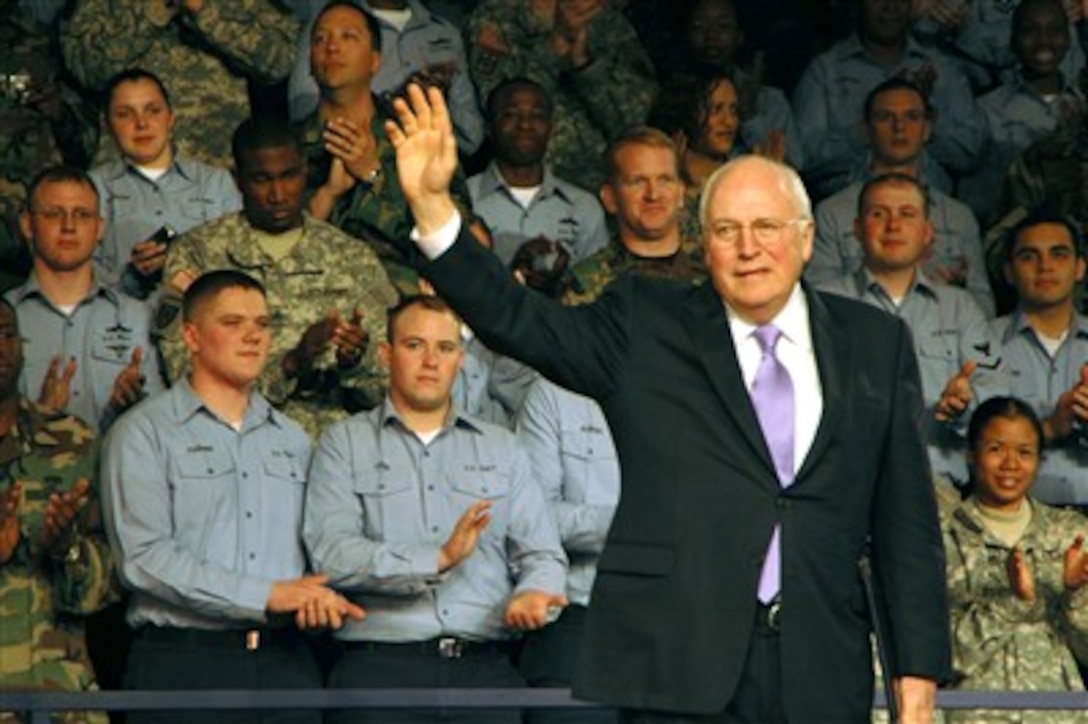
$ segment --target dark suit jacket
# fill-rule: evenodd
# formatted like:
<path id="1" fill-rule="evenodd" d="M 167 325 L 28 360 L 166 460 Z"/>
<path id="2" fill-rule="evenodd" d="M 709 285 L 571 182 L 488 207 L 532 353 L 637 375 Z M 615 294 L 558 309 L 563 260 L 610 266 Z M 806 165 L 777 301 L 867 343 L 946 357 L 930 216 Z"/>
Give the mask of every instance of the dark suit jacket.
<path id="1" fill-rule="evenodd" d="M 944 559 L 934 495 L 920 423 L 923 406 L 912 343 L 906 326 L 891 316 L 856 302 L 809 292 L 807 296 L 825 407 L 814 442 L 791 487 L 781 489 L 739 368 L 724 306 L 710 283 L 700 287 L 629 276 L 614 284 L 596 304 L 571 309 L 515 285 L 500 264 L 463 232 L 457 243 L 424 271 L 489 347 L 527 362 L 558 383 L 599 399 L 609 422 L 622 466 L 622 496 L 599 566 L 575 689 L 576 696 L 624 707 L 698 713 L 723 711 L 737 685 L 753 627 L 759 571 L 775 523 L 782 525 L 782 664 L 784 707 L 790 721 L 867 721 L 873 692 L 869 618 L 857 563 L 871 535 L 873 567 L 886 598 L 897 673 L 945 679 L 951 667 Z"/>

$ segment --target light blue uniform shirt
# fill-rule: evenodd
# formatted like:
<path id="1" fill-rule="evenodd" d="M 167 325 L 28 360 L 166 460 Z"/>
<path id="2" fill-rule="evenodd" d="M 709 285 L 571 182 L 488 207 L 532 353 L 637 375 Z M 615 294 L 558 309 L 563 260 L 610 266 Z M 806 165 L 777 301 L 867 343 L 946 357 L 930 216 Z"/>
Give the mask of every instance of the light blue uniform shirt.
<path id="1" fill-rule="evenodd" d="M 143 298 L 151 291 L 138 273 L 129 266 L 133 246 L 147 240 L 164 226 L 168 226 L 177 234 L 181 234 L 205 222 L 242 208 L 242 198 L 229 171 L 180 156 L 163 176 L 153 182 L 125 161 L 119 160 L 97 167 L 89 173 L 98 191 L 100 202 L 100 213 L 106 222 L 105 235 L 96 254 L 97 261 L 108 271 L 121 278 L 125 292 Z"/>
<path id="2" fill-rule="evenodd" d="M 610 430 L 598 403 L 590 398 L 569 391 L 543 378 L 538 378 L 531 387 L 518 419 L 518 439 L 530 459 L 533 477 L 541 487 L 557 521 L 560 537 L 570 562 L 566 594 L 570 603 L 584 606 L 589 604 L 598 559 L 603 549 L 620 494 L 620 471 L 618 458 Z"/>
<path id="3" fill-rule="evenodd" d="M 309 438 L 299 425 L 269 405 L 261 395 L 253 391 L 241 429 L 237 431 L 205 406 L 185 378 L 171 389 L 144 402 L 121 418 L 105 441 L 102 466 L 103 503 L 110 540 L 123 584 L 133 592 L 128 612 L 129 624 L 204 629 L 244 628 L 263 621 L 273 582 L 298 578 L 306 572 L 306 559 L 300 535 L 306 473 L 311 451 Z"/>
<path id="4" fill-rule="evenodd" d="M 468 179 L 467 184 L 474 211 L 486 224 L 491 233 L 493 241 L 492 249 L 504 264 L 509 265 L 519 247 L 528 240 L 541 236 L 562 243 L 571 257 L 571 266 L 588 257 L 608 244 L 609 239 L 602 207 L 592 194 L 555 176 L 549 169 L 545 170 L 541 186 L 527 209 L 514 197 L 496 165 L 492 163 L 482 172 Z"/>
<path id="5" fill-rule="evenodd" d="M 965 437 L 966 426 L 972 412 L 979 403 L 993 396 L 1008 394 L 1008 385 L 1001 366 L 1000 347 L 991 333 L 988 321 L 972 296 L 962 289 L 930 281 L 921 270 L 899 307 L 863 267 L 853 274 L 819 285 L 822 290 L 862 301 L 900 317 L 911 329 L 918 361 L 925 407 L 924 416 L 929 454 L 934 473 L 948 475 L 961 484 L 967 480 Z M 964 364 L 972 360 L 979 364 L 971 379 L 974 398 L 966 411 L 950 424 L 935 420 L 935 409 L 948 382 L 959 373 Z"/>
<path id="6" fill-rule="evenodd" d="M 1022 314 L 1016 313 L 992 321 L 993 334 L 1000 341 L 1004 368 L 1009 379 L 1010 393 L 1028 403 L 1041 418 L 1049 417 L 1055 410 L 1059 397 L 1079 383 L 1081 367 L 1088 362 L 1088 317 L 1076 314 L 1068 335 L 1052 358 L 1040 342 L 1035 332 Z M 1054 505 L 1088 505 L 1088 447 L 1074 439 L 1060 442 L 1058 446 L 1046 448 L 1032 495 L 1042 501 Z"/>
<path id="7" fill-rule="evenodd" d="M 930 219 L 934 233 L 932 252 L 923 267 L 932 277 L 939 268 L 966 267 L 966 288 L 989 318 L 995 313 L 995 304 L 987 273 L 978 223 L 968 206 L 931 187 L 928 191 Z M 818 203 L 816 210 L 816 237 L 812 258 L 805 269 L 804 276 L 810 283 L 821 284 L 855 272 L 862 267 L 864 252 L 854 230 L 858 201 L 864 183 L 857 182 Z"/>
<path id="8" fill-rule="evenodd" d="M 384 405 L 328 427 L 311 466 L 303 534 L 315 568 L 331 575 L 332 584 L 368 611 L 365 620 L 347 622 L 335 635 L 344 640 L 407 642 L 451 635 L 476 640 L 505 640 L 512 635 L 502 622 L 509 598 L 529 589 L 561 594 L 565 588 L 566 562 L 555 525 L 539 487 L 531 480 L 528 464 L 511 432 L 454 412 L 436 438 L 426 445 L 406 428 L 388 397 Z M 478 500 L 491 500 L 490 519 L 474 553 L 446 572 L 438 573 L 439 553 L 460 517 Z"/>
<path id="9" fill-rule="evenodd" d="M 370 89 L 377 96 L 397 90 L 410 78 L 429 69 L 439 69 L 452 75 L 450 85 L 445 95 L 454 127 L 459 153 L 472 155 L 484 140 L 485 128 L 475 87 L 469 75 L 467 59 L 461 34 L 455 26 L 431 12 L 418 0 L 408 0 L 407 6 L 411 11 L 411 18 L 402 31 L 376 16 L 381 30 L 381 67 L 371 81 Z M 319 98 L 319 89 L 311 71 L 311 37 L 316 15 L 328 0 L 296 0 L 295 5 L 307 4 L 309 16 L 299 35 L 295 62 L 288 81 L 288 99 L 290 118 L 295 121 L 305 118 L 317 109 Z M 357 1 L 360 6 L 369 9 L 367 2 Z M 302 8 L 296 8 L 296 15 L 304 15 Z"/>
<path id="10" fill-rule="evenodd" d="M 146 303 L 122 293 L 102 270 L 95 268 L 93 286 L 86 298 L 77 305 L 69 317 L 45 298 L 34 272 L 23 285 L 7 292 L 4 296 L 15 307 L 23 337 L 24 366 L 19 383 L 21 394 L 35 400 L 39 399 L 44 379 L 54 357 L 61 356 L 61 371 L 74 356 L 78 369 L 71 382 L 69 403 L 65 411 L 82 419 L 101 433 L 112 424 L 116 416 L 109 403 L 116 378 L 129 363 L 136 348 L 142 348 L 141 371 L 144 377 L 144 393 L 152 395 L 164 389 L 157 354 L 151 338 L 151 309 Z"/>
<path id="11" fill-rule="evenodd" d="M 912 73 L 928 66 L 937 74 L 929 100 L 936 112 L 929 151 L 946 169 L 960 174 L 974 169 L 990 136 L 985 117 L 975 103 L 968 81 L 953 61 L 935 49 L 925 48 L 909 38 L 901 61 L 890 68 L 879 65 L 869 58 L 859 38 L 855 34 L 816 57 L 805 70 L 794 92 L 793 113 L 801 130 L 806 176 L 814 181 L 817 198 L 828 195 L 844 187 L 852 169 L 864 161 L 868 144 L 864 115 L 864 101 L 869 92 L 882 82 L 903 73 Z"/>

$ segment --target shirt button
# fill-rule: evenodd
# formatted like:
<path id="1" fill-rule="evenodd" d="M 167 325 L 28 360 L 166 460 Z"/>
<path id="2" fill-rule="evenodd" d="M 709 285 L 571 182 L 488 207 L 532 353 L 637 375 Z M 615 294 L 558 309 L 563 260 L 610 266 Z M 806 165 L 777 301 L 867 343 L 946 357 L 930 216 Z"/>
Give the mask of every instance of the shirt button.
<path id="1" fill-rule="evenodd" d="M 214 473 L 214 471 L 211 467 L 207 468 L 206 473 L 209 474 L 209 475 Z"/>
<path id="2" fill-rule="evenodd" d="M 377 487 L 378 487 L 379 490 L 385 490 L 386 487 L 385 484 L 379 483 Z"/>
<path id="3" fill-rule="evenodd" d="M 427 487 L 427 490 L 432 492 L 435 490 L 435 486 L 433 484 L 429 484 Z"/>
<path id="4" fill-rule="evenodd" d="M 249 559 L 251 560 L 255 560 L 256 559 L 256 555 L 254 553 L 250 553 L 249 555 Z"/>
<path id="5" fill-rule="evenodd" d="M 438 531 L 438 527 L 436 526 L 432 526 L 432 532 L 437 533 Z"/>
<path id="6" fill-rule="evenodd" d="M 251 511 L 247 511 L 246 514 L 245 513 L 247 519 L 251 519 L 253 518 L 253 514 Z"/>
<path id="7" fill-rule="evenodd" d="M 248 479 L 248 472 L 243 471 L 242 476 L 243 479 Z"/>

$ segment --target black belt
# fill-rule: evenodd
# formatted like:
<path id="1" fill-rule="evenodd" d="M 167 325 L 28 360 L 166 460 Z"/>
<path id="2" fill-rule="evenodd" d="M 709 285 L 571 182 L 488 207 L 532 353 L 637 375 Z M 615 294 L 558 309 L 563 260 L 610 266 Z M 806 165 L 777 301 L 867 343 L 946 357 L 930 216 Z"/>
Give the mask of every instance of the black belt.
<path id="1" fill-rule="evenodd" d="M 440 637 L 435 639 L 413 642 L 396 642 L 350 641 L 345 642 L 346 648 L 350 650 L 400 652 L 403 653 L 419 653 L 445 659 L 455 659 L 470 655 L 502 653 L 507 655 L 513 651 L 513 643 L 506 641 L 476 641 L 453 637 Z"/>
<path id="2" fill-rule="evenodd" d="M 216 630 L 168 627 L 148 625 L 137 630 L 137 636 L 149 642 L 207 648 L 236 649 L 255 651 L 262 647 L 275 646 L 295 645 L 301 640 L 302 636 L 298 629 L 288 627 Z"/>
<path id="3" fill-rule="evenodd" d="M 777 634 L 780 630 L 781 626 L 781 616 L 782 604 L 780 596 L 776 596 L 773 600 L 768 603 L 757 602 L 756 615 L 756 627 L 764 632 Z"/>

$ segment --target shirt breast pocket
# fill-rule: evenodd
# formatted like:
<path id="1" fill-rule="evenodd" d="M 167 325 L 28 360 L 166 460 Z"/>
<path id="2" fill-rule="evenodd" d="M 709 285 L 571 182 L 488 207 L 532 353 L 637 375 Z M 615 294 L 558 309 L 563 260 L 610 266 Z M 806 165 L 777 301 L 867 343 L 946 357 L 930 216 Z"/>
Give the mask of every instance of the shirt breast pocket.
<path id="1" fill-rule="evenodd" d="M 416 485 L 412 478 L 381 471 L 355 480 L 353 484 L 353 491 L 363 511 L 363 532 L 366 537 L 378 540 L 411 540 L 416 533 L 416 526 L 408 523 L 419 518 L 418 496 L 411 495 Z"/>
<path id="2" fill-rule="evenodd" d="M 205 555 L 214 547 L 213 536 L 215 530 L 236 525 L 235 464 L 230 455 L 224 450 L 210 448 L 202 451 L 185 453 L 176 459 L 174 482 L 172 491 L 173 501 L 174 534 L 188 547 Z"/>
<path id="3" fill-rule="evenodd" d="M 92 357 L 98 362 L 118 365 L 118 370 L 128 364 L 133 353 L 134 343 L 131 337 L 131 332 L 127 335 L 108 331 L 94 335 L 90 345 Z"/>
<path id="4" fill-rule="evenodd" d="M 612 476 L 607 475 L 609 469 L 617 465 L 617 457 L 613 441 L 607 429 L 589 424 L 560 429 L 560 446 L 563 471 L 564 499 L 576 503 L 614 503 L 619 491 L 598 490 L 599 482 Z"/>
<path id="5" fill-rule="evenodd" d="M 306 477 L 302 464 L 298 457 L 273 454 L 266 457 L 263 461 L 263 470 L 266 480 L 271 484 L 268 492 L 278 498 L 276 504 L 265 508 L 273 515 L 273 524 L 277 530 L 300 530 Z"/>
<path id="6" fill-rule="evenodd" d="M 490 510 L 491 522 L 484 532 L 484 536 L 504 535 L 509 522 L 508 503 L 511 495 L 510 470 L 492 469 L 490 470 L 467 470 L 448 475 L 453 510 L 451 512 L 454 524 L 474 503 L 486 500 L 492 503 Z"/>
<path id="7" fill-rule="evenodd" d="M 217 206 L 212 199 L 199 196 L 191 196 L 182 200 L 179 206 L 179 210 L 180 216 L 190 221 L 190 227 L 207 220 L 213 217 L 213 211 L 217 211 Z"/>
<path id="8" fill-rule="evenodd" d="M 918 345 L 918 360 L 923 381 L 933 385 L 940 385 L 931 390 L 923 390 L 927 398 L 931 395 L 939 396 L 945 385 L 958 371 L 958 351 L 955 343 L 956 335 L 936 333 L 921 338 Z"/>

